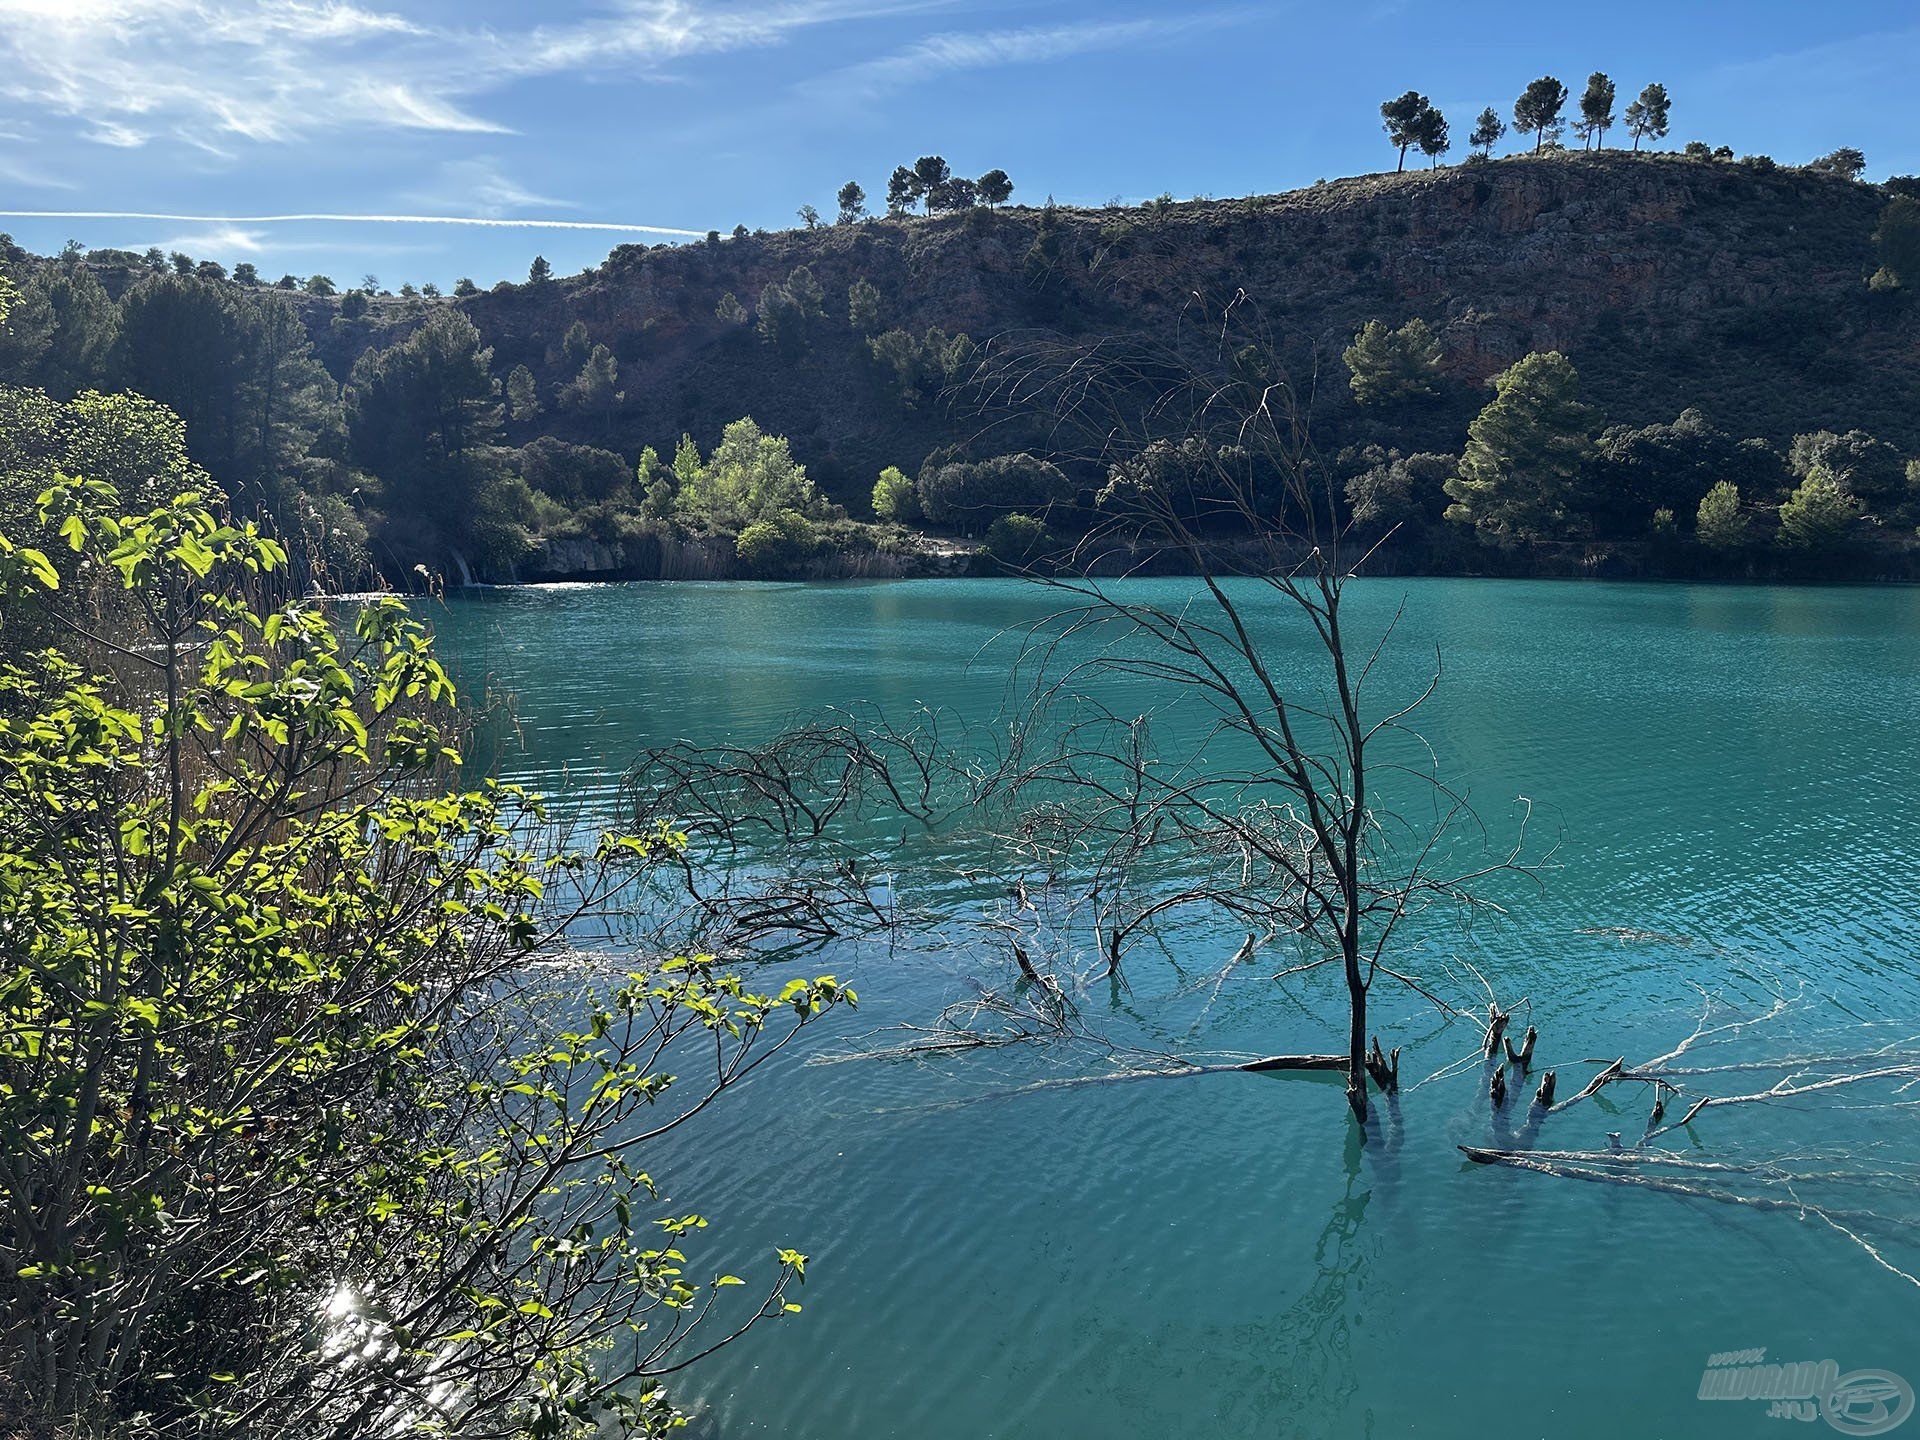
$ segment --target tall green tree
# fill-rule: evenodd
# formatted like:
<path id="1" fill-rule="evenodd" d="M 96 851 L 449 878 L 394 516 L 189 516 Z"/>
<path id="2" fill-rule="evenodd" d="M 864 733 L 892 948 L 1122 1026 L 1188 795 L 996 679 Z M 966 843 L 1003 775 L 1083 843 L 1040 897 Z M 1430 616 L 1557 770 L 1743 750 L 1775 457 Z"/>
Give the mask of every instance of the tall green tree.
<path id="1" fill-rule="evenodd" d="M 802 465 L 793 460 L 787 438 L 765 434 L 749 416 L 729 424 L 711 456 L 703 462 L 690 439 L 684 439 L 673 464 L 677 481 L 676 513 L 686 519 L 737 535 L 756 522 L 773 520 L 785 511 L 810 519 L 823 514 L 825 503 Z"/>
<path id="2" fill-rule="evenodd" d="M 815 323 L 824 317 L 824 292 L 808 266 L 796 266 L 784 281 L 771 282 L 763 288 L 755 303 L 762 336 L 785 353 L 798 354 L 808 346 Z"/>
<path id="3" fill-rule="evenodd" d="M 355 362 L 346 389 L 347 433 L 353 460 L 380 478 L 387 545 L 403 563 L 511 562 L 524 548 L 528 493 L 497 450 L 503 414 L 491 367 L 492 353 L 464 312 L 438 308 L 407 338 L 385 349 L 365 351 Z"/>
<path id="4" fill-rule="evenodd" d="M 1737 550 L 1747 542 L 1749 531 L 1748 519 L 1741 507 L 1738 487 L 1724 480 L 1714 484 L 1700 501 L 1696 515 L 1696 537 L 1701 544 L 1712 550 L 1727 552 Z"/>
<path id="5" fill-rule="evenodd" d="M 528 284 L 540 285 L 551 281 L 553 274 L 551 265 L 543 255 L 536 255 L 530 265 L 528 277 Z"/>
<path id="6" fill-rule="evenodd" d="M 1423 319 L 1413 318 L 1395 330 L 1379 320 L 1368 321 L 1342 355 L 1350 371 L 1350 389 L 1357 403 L 1368 406 L 1393 404 L 1432 395 L 1438 392 L 1442 353 L 1438 342 Z"/>
<path id="7" fill-rule="evenodd" d="M 1897 506 L 1909 498 L 1904 458 L 1896 448 L 1862 430 L 1854 429 L 1843 434 L 1825 430 L 1794 436 L 1789 452 L 1789 464 L 1794 475 L 1803 480 L 1822 470 L 1852 496 L 1867 505 L 1881 509 Z"/>
<path id="8" fill-rule="evenodd" d="M 119 312 L 91 270 L 80 264 L 43 270 L 45 292 L 53 324 L 49 344 L 41 362 L 41 383 L 56 395 L 70 395 L 105 381 L 119 326 Z"/>
<path id="9" fill-rule="evenodd" d="M 615 411 L 626 396 L 619 389 L 618 363 L 607 345 L 596 344 L 576 377 L 563 388 L 560 397 L 563 405 L 600 420 L 604 433 L 610 433 Z"/>
<path id="10" fill-rule="evenodd" d="M 1846 540 L 1859 510 L 1858 504 L 1834 475 L 1817 464 L 1779 509 L 1779 542 L 1784 548 L 1810 554 L 1829 553 L 1839 548 Z"/>
<path id="11" fill-rule="evenodd" d="M 1486 107 L 1480 114 L 1470 136 L 1470 145 L 1484 158 L 1490 158 L 1493 146 L 1506 134 L 1506 126 L 1497 112 L 1491 107 Z"/>
<path id="12" fill-rule="evenodd" d="M 1442 112 L 1435 107 L 1429 106 L 1419 123 L 1416 138 L 1416 142 L 1423 155 L 1429 159 L 1430 165 L 1437 167 L 1440 158 L 1451 149 L 1450 126 Z"/>
<path id="13" fill-rule="evenodd" d="M 949 184 L 953 177 L 950 165 L 944 158 L 936 155 L 918 157 L 911 170 L 915 201 L 927 200 L 937 195 Z"/>
<path id="14" fill-rule="evenodd" d="M 1614 106 L 1616 98 L 1616 84 L 1603 72 L 1594 72 L 1589 77 L 1580 102 L 1581 117 L 1575 126 L 1583 141 L 1583 148 L 1592 148 L 1597 145 L 1603 145 L 1605 133 L 1615 124 Z"/>
<path id="15" fill-rule="evenodd" d="M 1010 199 L 1014 189 L 1013 183 L 1004 169 L 995 168 L 990 170 L 980 177 L 976 183 L 979 201 L 990 208 L 996 208 Z"/>
<path id="16" fill-rule="evenodd" d="M 1396 173 L 1403 171 L 1407 152 L 1420 142 L 1430 123 L 1428 117 L 1433 113 L 1433 107 L 1426 96 L 1413 89 L 1380 105 L 1383 129 L 1398 153 Z"/>
<path id="17" fill-rule="evenodd" d="M 316 355 L 310 337 L 294 304 L 283 296 L 265 294 L 240 306 L 244 368 L 240 377 L 239 405 L 245 430 L 234 483 L 255 488 L 263 495 L 272 492 L 274 479 L 293 476 L 303 460 L 329 436 L 339 435 L 339 389 Z"/>
<path id="18" fill-rule="evenodd" d="M 1629 104 L 1624 114 L 1625 122 L 1633 139 L 1633 150 L 1637 152 L 1643 139 L 1663 139 L 1668 133 L 1670 125 L 1670 98 L 1664 85 L 1656 82 L 1646 86 L 1635 100 Z"/>
<path id="19" fill-rule="evenodd" d="M 1555 77 L 1544 76 L 1528 84 L 1515 103 L 1513 114 L 1514 128 L 1521 133 L 1532 133 L 1536 136 L 1535 151 L 1539 151 L 1550 136 L 1557 137 L 1561 123 L 1560 116 L 1569 94 L 1566 86 Z"/>
<path id="20" fill-rule="evenodd" d="M 871 503 L 877 517 L 884 521 L 907 523 L 919 518 L 920 512 L 917 490 L 912 479 L 895 466 L 887 466 L 880 473 L 871 496 Z"/>
<path id="21" fill-rule="evenodd" d="M 1449 520 L 1473 526 L 1480 535 L 1503 546 L 1569 538 L 1581 528 L 1580 488 L 1597 421 L 1596 411 L 1578 399 L 1578 377 L 1573 365 L 1559 352 L 1530 353 L 1492 381 L 1496 396 L 1472 423 L 1458 472 L 1444 487 L 1454 502 L 1445 513 Z"/>
<path id="22" fill-rule="evenodd" d="M 849 287 L 848 298 L 849 323 L 855 334 L 870 336 L 878 332 L 883 325 L 882 296 L 878 288 L 864 277 L 857 277 Z"/>
<path id="23" fill-rule="evenodd" d="M 887 194 L 888 215 L 897 217 L 910 214 L 919 197 L 914 171 L 905 166 L 897 166 L 890 176 Z"/>
<path id="24" fill-rule="evenodd" d="M 230 287 L 189 275 L 154 274 L 139 282 L 122 300 L 116 371 L 128 387 L 169 407 L 184 421 L 193 459 L 227 484 L 234 484 L 240 474 L 247 427 L 241 396 L 246 381 L 247 319 Z"/>
<path id="25" fill-rule="evenodd" d="M 509 416 L 516 421 L 528 421 L 538 416 L 542 409 L 534 376 L 526 365 L 515 365 L 508 377 L 505 389 L 506 400 Z"/>
<path id="26" fill-rule="evenodd" d="M 837 192 L 838 218 L 840 225 L 853 224 L 866 217 L 866 196 L 864 190 L 857 181 L 849 180 Z"/>
<path id="27" fill-rule="evenodd" d="M 1920 200 L 1910 195 L 1895 195 L 1883 209 L 1874 234 L 1874 243 L 1882 271 L 1893 284 L 1910 288 L 1920 286 Z"/>
<path id="28" fill-rule="evenodd" d="M 1850 180 L 1859 181 L 1863 175 L 1866 167 L 1866 158 L 1863 151 L 1855 147 L 1843 146 L 1808 163 L 1807 169 L 1816 173 L 1835 175 Z"/>

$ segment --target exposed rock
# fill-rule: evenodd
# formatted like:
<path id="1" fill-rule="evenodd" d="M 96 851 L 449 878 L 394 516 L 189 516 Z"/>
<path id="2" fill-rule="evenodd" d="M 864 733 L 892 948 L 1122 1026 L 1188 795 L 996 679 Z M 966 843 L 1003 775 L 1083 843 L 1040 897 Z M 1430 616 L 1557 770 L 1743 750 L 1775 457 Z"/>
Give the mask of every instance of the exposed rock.
<path id="1" fill-rule="evenodd" d="M 1026 261 L 1043 216 L 1034 208 L 787 232 L 674 247 L 622 246 L 592 275 L 481 294 L 461 302 L 494 347 L 498 372 L 527 363 L 547 390 L 567 379 L 558 341 L 575 318 L 617 354 L 628 401 L 616 419 L 614 445 L 631 455 L 648 443 L 666 452 L 684 431 L 708 443 L 743 413 L 792 438 L 795 453 L 831 493 L 860 507 L 881 465 L 915 469 L 932 448 L 964 439 L 967 425 L 933 407 L 904 408 L 846 322 L 847 286 L 864 276 L 882 291 L 887 326 L 965 331 L 977 338 L 1038 324 L 1079 335 L 1167 325 L 1193 291 L 1218 295 L 1243 286 L 1294 344 L 1296 364 L 1320 363 L 1318 433 L 1322 445 L 1377 439 L 1412 449 L 1452 450 L 1484 397 L 1480 382 L 1532 349 L 1563 349 L 1611 420 L 1648 424 L 1696 403 L 1725 428 L 1782 442 L 1800 430 L 1859 427 L 1920 453 L 1920 322 L 1912 305 L 1869 295 L 1870 236 L 1885 198 L 1879 188 L 1802 170 L 1612 152 L 1551 155 L 1336 181 L 1286 195 L 1130 209 L 1057 212 L 1059 260 L 1032 272 Z M 1384 419 L 1355 410 L 1337 354 L 1365 319 L 1424 316 L 1442 338 L 1453 386 L 1432 406 Z M 826 293 L 826 314 L 797 358 L 715 318 L 714 305 L 728 291 L 750 308 L 762 288 L 806 263 Z M 351 336 L 327 323 L 325 353 L 338 374 L 352 361 Z M 606 444 L 602 434 L 571 434 L 574 417 L 549 412 L 538 424 L 568 437 Z M 406 318 L 383 313 L 373 336 L 403 334 Z"/>

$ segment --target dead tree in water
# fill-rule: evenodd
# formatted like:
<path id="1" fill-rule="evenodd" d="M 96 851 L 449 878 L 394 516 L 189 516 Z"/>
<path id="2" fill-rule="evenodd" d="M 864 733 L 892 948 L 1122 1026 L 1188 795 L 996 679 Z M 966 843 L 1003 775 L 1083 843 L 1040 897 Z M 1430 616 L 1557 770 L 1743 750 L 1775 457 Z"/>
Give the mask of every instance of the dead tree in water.
<path id="1" fill-rule="evenodd" d="M 1428 766 L 1382 752 L 1439 683 L 1439 658 L 1422 688 L 1386 707 L 1373 706 L 1369 686 L 1394 627 L 1357 646 L 1348 625 L 1347 588 L 1372 553 L 1353 545 L 1330 470 L 1313 455 L 1304 418 L 1312 403 L 1284 378 L 1273 341 L 1243 295 L 1212 315 L 1196 304 L 1192 323 L 1168 344 L 1114 338 L 1083 346 L 1037 336 L 996 341 L 976 378 L 982 414 L 1054 416 L 1051 442 L 1061 464 L 1108 475 L 1092 529 L 1070 550 L 1026 567 L 1065 602 L 1035 639 L 1044 662 L 1091 638 L 1098 658 L 1068 662 L 1075 679 L 1095 670 L 1146 681 L 1173 700 L 1201 700 L 1212 721 L 1194 755 L 1139 760 L 1123 783 L 1086 782 L 1130 806 L 1133 834 L 1175 831 L 1241 852 L 1267 909 L 1291 915 L 1291 928 L 1326 952 L 1293 972 L 1337 964 L 1345 986 L 1347 1101 L 1365 1118 L 1369 991 L 1381 973 L 1430 993 L 1418 978 L 1395 970 L 1388 947 L 1407 919 L 1437 901 L 1473 904 L 1473 882 L 1518 865 L 1520 848 L 1449 871 L 1453 834 L 1472 818 L 1466 802 Z M 1273 622 L 1261 601 L 1276 599 L 1312 644 L 1307 674 L 1263 637 Z M 1432 813 L 1416 825 L 1380 805 L 1376 778 L 1417 779 Z M 1172 605 L 1114 581 L 1155 570 L 1197 575 L 1199 591 Z"/>

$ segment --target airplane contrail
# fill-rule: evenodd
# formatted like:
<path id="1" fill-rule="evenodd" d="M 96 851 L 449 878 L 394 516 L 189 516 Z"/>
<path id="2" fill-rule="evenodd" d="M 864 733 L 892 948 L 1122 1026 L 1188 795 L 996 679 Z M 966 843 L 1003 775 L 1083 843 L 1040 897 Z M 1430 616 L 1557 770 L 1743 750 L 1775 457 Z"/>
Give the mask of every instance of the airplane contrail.
<path id="1" fill-rule="evenodd" d="M 319 213 L 260 215 L 198 215 L 151 212 L 0 210 L 0 218 L 23 219 L 130 220 L 209 224 L 352 223 L 375 224 L 417 224 L 658 234 L 698 238 L 705 232 L 655 225 L 513 217 L 485 217 Z"/>

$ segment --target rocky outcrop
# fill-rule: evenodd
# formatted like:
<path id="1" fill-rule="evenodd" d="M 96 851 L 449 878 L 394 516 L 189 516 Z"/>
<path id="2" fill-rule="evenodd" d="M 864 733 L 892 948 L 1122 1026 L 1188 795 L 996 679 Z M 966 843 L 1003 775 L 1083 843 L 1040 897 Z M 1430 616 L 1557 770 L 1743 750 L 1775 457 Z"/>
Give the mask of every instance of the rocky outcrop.
<path id="1" fill-rule="evenodd" d="M 1315 422 L 1322 445 L 1374 439 L 1412 449 L 1453 449 L 1484 397 L 1481 381 L 1530 350 L 1558 348 L 1573 358 L 1588 394 L 1614 420 L 1647 424 L 1695 403 L 1726 428 L 1783 442 L 1802 429 L 1860 427 L 1920 454 L 1920 317 L 1900 296 L 1870 295 L 1871 234 L 1886 196 L 1875 187 L 1793 168 L 1611 152 L 1540 156 L 1336 181 L 1280 196 L 1056 213 L 1057 258 L 1042 267 L 1028 263 L 1043 216 L 1034 208 L 777 233 L 674 247 L 620 247 L 592 274 L 535 286 L 505 287 L 461 301 L 494 348 L 498 372 L 524 362 L 549 390 L 568 379 L 559 339 L 576 319 L 618 356 L 626 399 L 610 435 L 550 406 L 537 427 L 632 454 L 690 433 L 708 443 L 742 413 L 791 438 L 797 455 L 834 496 L 860 508 L 881 465 L 915 469 L 933 448 L 966 440 L 967 426 L 934 406 L 905 406 L 847 323 L 847 287 L 861 277 L 880 288 L 887 326 L 967 331 L 977 339 L 1036 324 L 1082 336 L 1170 324 L 1189 294 L 1249 292 L 1306 363 L 1322 365 Z M 1352 407 L 1337 353 L 1362 322 L 1424 316 L 1443 338 L 1453 385 L 1436 404 L 1383 422 Z M 729 291 L 746 304 L 804 263 L 827 297 L 803 351 L 784 352 L 714 314 Z M 337 372 L 352 362 L 350 338 L 310 306 Z M 382 339 L 405 328 L 383 315 Z"/>
<path id="2" fill-rule="evenodd" d="M 496 577 L 525 583 L 638 580 L 711 580 L 753 578 L 797 580 L 833 580 L 937 578 L 967 574 L 974 561 L 973 551 L 921 537 L 897 551 L 823 549 L 772 575 L 751 572 L 740 563 L 731 544 L 716 540 L 650 534 L 616 540 L 570 537 L 539 539 L 511 576 Z"/>

